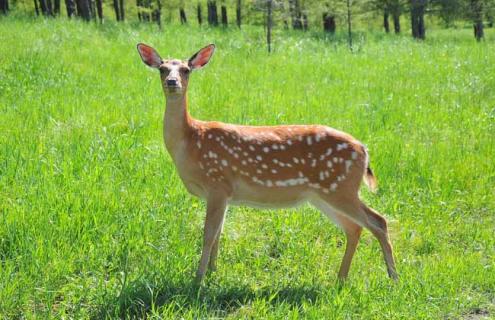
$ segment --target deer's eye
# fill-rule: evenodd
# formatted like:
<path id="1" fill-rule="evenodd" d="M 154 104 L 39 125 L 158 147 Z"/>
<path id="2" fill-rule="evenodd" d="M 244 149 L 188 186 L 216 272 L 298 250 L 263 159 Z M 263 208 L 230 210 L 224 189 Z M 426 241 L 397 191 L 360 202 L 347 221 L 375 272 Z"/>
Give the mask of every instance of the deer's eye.
<path id="1" fill-rule="evenodd" d="M 162 67 L 159 69 L 161 74 L 167 74 L 171 71 L 169 69 L 165 67 Z"/>
<path id="2" fill-rule="evenodd" d="M 188 73 L 189 75 L 190 70 L 187 68 L 183 68 L 182 67 L 181 72 L 187 75 Z"/>

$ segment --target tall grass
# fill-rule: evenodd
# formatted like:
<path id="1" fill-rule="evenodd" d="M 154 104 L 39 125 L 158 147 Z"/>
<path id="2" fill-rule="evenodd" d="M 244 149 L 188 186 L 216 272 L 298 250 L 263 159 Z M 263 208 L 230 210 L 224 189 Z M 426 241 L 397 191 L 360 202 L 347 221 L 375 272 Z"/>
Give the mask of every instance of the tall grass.
<path id="1" fill-rule="evenodd" d="M 275 53 L 267 55 L 261 29 L 251 28 L 242 31 L 168 26 L 161 33 L 151 26 L 94 25 L 62 20 L 33 21 L 17 18 L 0 19 L 0 315 L 4 318 L 100 318 L 104 317 L 199 318 L 214 317 L 241 318 L 456 318 L 495 315 L 495 192 L 495 63 L 493 30 L 488 30 L 488 42 L 474 43 L 470 30 L 434 31 L 424 44 L 406 38 L 362 33 L 356 51 L 351 54 L 340 37 L 328 39 L 318 34 L 276 33 Z M 362 194 L 368 203 L 390 219 L 400 280 L 396 285 L 387 278 L 378 243 L 369 233 L 364 233 L 351 269 L 350 281 L 340 286 L 336 281 L 336 273 L 343 251 L 344 235 L 311 206 L 287 210 L 263 211 L 241 207 L 230 207 L 222 239 L 218 271 L 208 277 L 205 286 L 196 291 L 190 284 L 199 258 L 205 204 L 187 194 L 163 146 L 161 129 L 164 100 L 157 74 L 143 65 L 134 47 L 137 42 L 150 43 L 164 56 L 186 58 L 210 41 L 219 48 L 208 67 L 192 75 L 189 93 L 191 114 L 196 118 L 246 124 L 321 123 L 349 132 L 367 144 L 380 185 L 378 195 Z"/>

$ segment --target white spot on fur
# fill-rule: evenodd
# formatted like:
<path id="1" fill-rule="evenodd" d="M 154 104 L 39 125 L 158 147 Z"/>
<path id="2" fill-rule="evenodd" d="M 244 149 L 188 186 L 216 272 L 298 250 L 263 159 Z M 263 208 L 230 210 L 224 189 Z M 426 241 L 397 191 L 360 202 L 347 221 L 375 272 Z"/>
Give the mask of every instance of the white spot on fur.
<path id="1" fill-rule="evenodd" d="M 337 151 L 339 151 L 347 148 L 348 146 L 348 144 L 347 143 L 343 143 L 341 144 L 337 144 Z"/>
<path id="2" fill-rule="evenodd" d="M 293 159 L 293 162 L 297 164 L 298 162 L 299 164 L 299 161 L 295 156 Z"/>
<path id="3" fill-rule="evenodd" d="M 208 154 L 209 157 L 212 158 L 217 158 L 217 154 L 211 151 L 209 151 Z"/>
<path id="4" fill-rule="evenodd" d="M 267 153 L 269 152 L 269 148 L 268 147 L 264 147 L 263 150 L 266 154 Z"/>
<path id="5" fill-rule="evenodd" d="M 253 145 L 249 145 L 249 149 L 252 151 L 255 151 L 255 147 Z"/>
<path id="6" fill-rule="evenodd" d="M 307 139 L 307 143 L 308 145 L 312 145 L 312 140 L 311 136 L 308 136 Z"/>
<path id="7" fill-rule="evenodd" d="M 330 187 L 331 192 L 332 191 L 335 191 L 337 187 L 337 183 L 332 183 Z"/>
<path id="8" fill-rule="evenodd" d="M 355 160 L 357 159 L 357 152 L 353 151 L 351 154 L 352 159 Z"/>
<path id="9" fill-rule="evenodd" d="M 228 164 L 228 162 L 224 159 L 221 160 L 222 165 L 226 167 Z"/>
<path id="10" fill-rule="evenodd" d="M 346 172 L 349 172 L 349 170 L 352 164 L 352 160 L 346 160 L 345 163 Z"/>
<path id="11" fill-rule="evenodd" d="M 262 160 L 262 157 L 259 155 L 257 155 L 256 158 L 259 162 L 260 161 Z"/>

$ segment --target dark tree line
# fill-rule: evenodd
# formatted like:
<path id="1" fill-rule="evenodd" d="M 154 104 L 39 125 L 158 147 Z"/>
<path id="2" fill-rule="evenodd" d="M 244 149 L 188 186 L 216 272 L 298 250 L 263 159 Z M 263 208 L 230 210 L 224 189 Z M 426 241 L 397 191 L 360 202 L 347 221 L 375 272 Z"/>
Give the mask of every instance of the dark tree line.
<path id="1" fill-rule="evenodd" d="M 228 19 L 229 11 L 235 18 L 235 25 L 240 28 L 243 23 L 262 23 L 266 30 L 280 25 L 287 29 L 306 30 L 313 24 L 319 24 L 319 28 L 331 34 L 338 30 L 347 31 L 351 39 L 352 33 L 349 27 L 356 17 L 380 15 L 383 23 L 383 30 L 387 33 L 402 33 L 404 17 L 410 22 L 411 35 L 417 39 L 425 39 L 427 31 L 425 16 L 437 16 L 448 27 L 456 21 L 468 21 L 472 22 L 475 39 L 480 40 L 484 38 L 484 28 L 493 26 L 495 13 L 495 0 L 302 0 L 197 0 L 193 1 L 179 0 L 165 0 L 163 9 L 161 0 L 136 0 L 135 5 L 138 21 L 157 23 L 161 28 L 162 18 L 162 10 L 166 10 L 166 20 L 173 16 L 178 18 L 182 25 L 190 22 L 189 18 L 195 13 L 200 26 L 206 21 L 210 27 L 227 26 L 234 21 Z M 87 21 L 96 20 L 103 21 L 104 0 L 64 0 L 68 18 L 77 17 Z M 36 15 L 50 17 L 60 15 L 61 0 L 33 0 Z M 105 0 L 107 6 L 113 7 L 116 21 L 126 21 L 126 9 L 124 0 Z M 11 8 L 9 0 L 0 0 L 0 14 L 7 14 Z M 14 4 L 32 0 L 11 0 Z M 261 18 L 259 11 L 263 11 L 263 18 Z M 127 1 L 127 6 L 132 5 Z"/>

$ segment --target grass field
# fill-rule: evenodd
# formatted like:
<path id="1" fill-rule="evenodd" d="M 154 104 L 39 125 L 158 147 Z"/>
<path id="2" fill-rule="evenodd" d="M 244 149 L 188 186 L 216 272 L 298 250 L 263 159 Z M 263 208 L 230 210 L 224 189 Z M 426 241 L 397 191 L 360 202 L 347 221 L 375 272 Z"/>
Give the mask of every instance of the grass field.
<path id="1" fill-rule="evenodd" d="M 413 42 L 407 34 L 402 37 L 360 33 L 356 53 L 350 53 L 341 38 L 327 40 L 316 33 L 276 33 L 274 54 L 265 53 L 262 29 L 216 30 L 169 26 L 159 33 L 154 27 L 110 24 L 100 26 L 72 21 L 1 18 L 0 29 L 0 318 L 102 318 L 106 317 L 193 318 L 222 317 L 230 318 L 463 319 L 495 318 L 495 30 L 487 30 L 487 41 L 477 44 L 472 38 L 471 30 L 433 30 L 425 43 Z M 221 246 L 218 271 L 210 275 L 199 290 L 191 284 L 200 253 L 204 204 L 186 193 L 162 144 L 162 122 L 164 100 L 157 73 L 143 65 L 135 48 L 137 41 L 152 44 L 165 56 L 186 58 L 207 43 L 215 42 L 218 49 L 208 67 L 192 75 L 189 93 L 191 114 L 199 119 L 248 124 L 322 123 L 348 132 L 367 144 L 381 189 L 376 196 L 363 189 L 362 198 L 389 218 L 400 281 L 395 284 L 387 278 L 379 244 L 367 231 L 362 236 L 348 282 L 340 286 L 336 277 L 345 242 L 344 234 L 312 207 L 267 211 L 238 207 L 229 208 Z"/>

